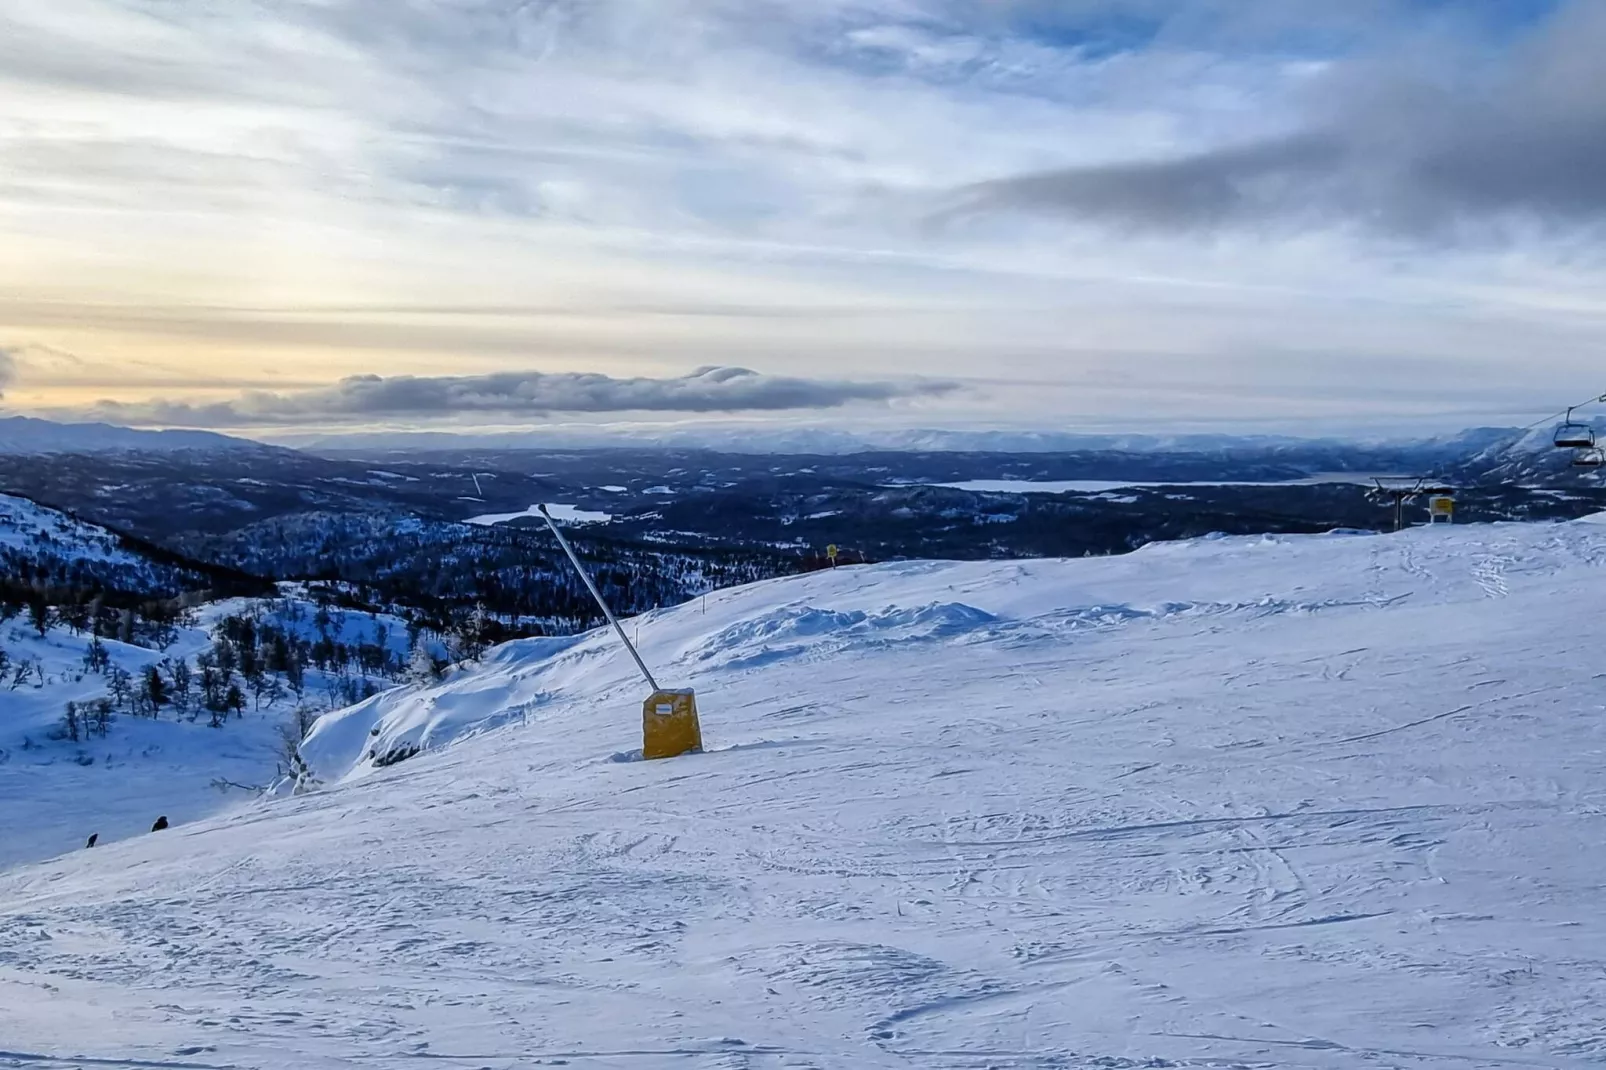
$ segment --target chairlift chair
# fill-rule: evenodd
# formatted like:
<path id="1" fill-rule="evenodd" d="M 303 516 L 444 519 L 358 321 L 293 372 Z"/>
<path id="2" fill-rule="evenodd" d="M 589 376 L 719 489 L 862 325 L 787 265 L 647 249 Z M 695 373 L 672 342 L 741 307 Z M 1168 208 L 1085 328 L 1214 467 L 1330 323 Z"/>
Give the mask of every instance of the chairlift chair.
<path id="1" fill-rule="evenodd" d="M 1587 469 L 1595 469 L 1606 467 L 1606 450 L 1599 447 L 1592 447 L 1585 449 L 1579 449 L 1574 455 L 1571 462 L 1573 467 Z"/>
<path id="2" fill-rule="evenodd" d="M 1561 449 L 1590 450 L 1596 447 L 1596 434 L 1591 424 L 1572 421 L 1572 408 L 1568 408 L 1566 421 L 1558 426 L 1555 432 L 1553 441 L 1556 448 Z M 1574 463 L 1578 463 L 1576 457 Z"/>

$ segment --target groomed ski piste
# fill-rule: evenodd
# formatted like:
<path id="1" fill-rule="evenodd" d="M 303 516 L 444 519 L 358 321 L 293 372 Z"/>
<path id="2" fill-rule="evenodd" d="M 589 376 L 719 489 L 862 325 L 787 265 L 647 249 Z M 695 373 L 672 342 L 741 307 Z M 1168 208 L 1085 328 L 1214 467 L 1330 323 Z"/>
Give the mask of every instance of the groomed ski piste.
<path id="1" fill-rule="evenodd" d="M 0 1066 L 218 1068 L 532 1067 L 1600 1067 L 1606 1059 L 1606 525 L 1577 523 L 1428 528 L 1378 535 L 1201 539 L 1104 559 L 860 566 L 759 584 L 626 622 L 665 685 L 697 687 L 708 753 L 660 762 L 635 761 L 643 687 L 611 634 L 511 643 L 433 688 L 405 687 L 325 718 L 303 748 L 319 788 L 0 874 Z M 382 769 L 373 758 L 424 749 Z M 8 811 L 6 836 L 33 818 Z"/>

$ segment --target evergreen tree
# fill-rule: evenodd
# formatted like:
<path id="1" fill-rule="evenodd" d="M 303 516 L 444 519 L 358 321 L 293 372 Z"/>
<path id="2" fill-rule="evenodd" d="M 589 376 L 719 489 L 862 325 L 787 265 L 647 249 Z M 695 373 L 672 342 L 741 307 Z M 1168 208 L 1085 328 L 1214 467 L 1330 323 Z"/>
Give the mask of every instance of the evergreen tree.
<path id="1" fill-rule="evenodd" d="M 305 664 L 298 652 L 293 652 L 287 661 L 284 672 L 286 684 L 299 702 L 304 695 L 306 687 L 305 672 Z"/>
<path id="2" fill-rule="evenodd" d="M 84 656 L 83 663 L 86 671 L 104 674 L 110 664 L 110 656 L 105 645 L 101 642 L 100 637 L 97 635 L 92 638 Z"/>
<path id="3" fill-rule="evenodd" d="M 157 666 L 153 664 L 146 667 L 143 691 L 146 699 L 150 705 L 152 718 L 156 716 L 162 706 L 168 704 L 169 696 L 167 685 Z"/>
<path id="4" fill-rule="evenodd" d="M 264 670 L 271 673 L 286 673 L 291 659 L 289 644 L 284 633 L 276 628 L 267 644 L 264 653 Z"/>
<path id="5" fill-rule="evenodd" d="M 264 670 L 262 661 L 255 646 L 242 640 L 237 648 L 238 664 L 238 670 L 248 683 L 262 674 Z"/>
<path id="6" fill-rule="evenodd" d="M 458 651 L 462 659 L 476 661 L 482 656 L 487 645 L 487 637 L 490 630 L 490 617 L 483 602 L 479 602 L 463 621 L 457 631 L 457 639 Z"/>
<path id="7" fill-rule="evenodd" d="M 95 730 L 100 737 L 105 738 L 112 715 L 112 708 L 111 703 L 108 699 L 102 698 L 96 700 L 91 704 L 90 713 L 91 722 Z"/>
<path id="8" fill-rule="evenodd" d="M 192 674 L 188 663 L 183 657 L 170 662 L 168 668 L 171 684 L 171 700 L 176 710 L 181 714 L 189 712 L 191 703 Z"/>
<path id="9" fill-rule="evenodd" d="M 28 603 L 30 622 L 42 639 L 46 635 L 51 622 L 52 613 L 49 606 L 44 600 L 43 595 L 38 595 Z"/>
<path id="10" fill-rule="evenodd" d="M 88 602 L 75 599 L 68 602 L 59 608 L 58 613 L 64 624 L 76 635 L 82 634 L 89 627 L 90 615 L 90 606 Z"/>
<path id="11" fill-rule="evenodd" d="M 411 682 L 422 685 L 427 685 L 438 681 L 442 674 L 441 666 L 429 650 L 427 644 L 420 639 L 413 647 L 405 677 Z"/>
<path id="12" fill-rule="evenodd" d="M 127 709 L 133 691 L 131 675 L 125 670 L 119 666 L 114 665 L 108 670 L 107 677 L 109 691 L 116 709 Z"/>

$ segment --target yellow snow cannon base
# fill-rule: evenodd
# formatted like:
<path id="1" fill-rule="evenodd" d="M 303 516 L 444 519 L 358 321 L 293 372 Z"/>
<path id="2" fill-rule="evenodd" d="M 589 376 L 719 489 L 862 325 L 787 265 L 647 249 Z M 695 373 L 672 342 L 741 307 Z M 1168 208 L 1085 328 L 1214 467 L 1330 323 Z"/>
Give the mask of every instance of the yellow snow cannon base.
<path id="1" fill-rule="evenodd" d="M 702 748 L 702 740 L 694 693 L 692 689 L 675 690 L 658 690 L 645 701 L 643 711 L 644 742 L 642 753 L 644 759 L 668 758 L 691 752 L 699 752 Z"/>

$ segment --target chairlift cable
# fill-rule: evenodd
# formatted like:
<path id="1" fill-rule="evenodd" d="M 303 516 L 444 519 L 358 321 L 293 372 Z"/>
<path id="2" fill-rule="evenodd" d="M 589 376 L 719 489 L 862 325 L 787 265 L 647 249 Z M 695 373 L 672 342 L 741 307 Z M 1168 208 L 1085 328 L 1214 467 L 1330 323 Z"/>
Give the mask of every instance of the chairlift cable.
<path id="1" fill-rule="evenodd" d="M 1517 430 L 1524 432 L 1533 430 L 1560 417 L 1567 418 L 1573 410 L 1581 408 L 1594 404 L 1606 403 L 1606 394 L 1602 394 L 1587 399 L 1546 416 Z"/>
<path id="2" fill-rule="evenodd" d="M 1406 478 L 1415 479 L 1415 488 L 1390 488 L 1385 486 L 1383 478 L 1374 476 L 1375 490 L 1367 492 L 1367 497 L 1376 500 L 1393 496 L 1396 513 L 1396 529 L 1400 523 L 1400 508 L 1405 498 L 1449 489 L 1445 463 L 1441 461 L 1429 475 Z M 1580 424 L 1579 428 L 1589 430 L 1588 444 L 1564 444 L 1560 441 L 1555 442 L 1556 447 L 1574 449 L 1571 467 L 1589 469 L 1606 468 L 1606 446 L 1596 441 L 1592 424 Z M 1606 392 L 1565 408 L 1517 429 L 1519 437 L 1559 419 L 1566 420 L 1565 426 L 1572 425 L 1572 413 L 1578 409 L 1597 404 L 1606 404 Z"/>

